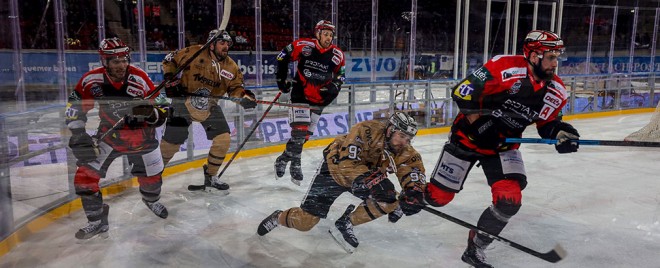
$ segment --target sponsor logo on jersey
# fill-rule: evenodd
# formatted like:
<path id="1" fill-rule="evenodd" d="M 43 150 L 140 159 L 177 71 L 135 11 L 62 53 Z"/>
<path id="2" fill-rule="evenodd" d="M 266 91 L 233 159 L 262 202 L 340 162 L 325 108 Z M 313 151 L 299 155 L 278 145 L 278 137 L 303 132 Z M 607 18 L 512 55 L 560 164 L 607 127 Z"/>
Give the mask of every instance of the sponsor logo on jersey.
<path id="1" fill-rule="evenodd" d="M 304 66 L 307 67 L 318 70 L 323 72 L 327 72 L 329 67 L 329 65 L 325 64 L 315 61 L 310 60 L 306 60 L 304 63 Z"/>
<path id="2" fill-rule="evenodd" d="M 478 69 L 474 72 L 473 71 L 473 76 L 482 81 L 486 81 L 488 77 L 488 71 L 483 67 Z"/>
<path id="3" fill-rule="evenodd" d="M 293 51 L 293 47 L 292 44 L 290 44 L 286 46 L 285 49 L 288 53 L 289 51 L 289 53 Z"/>
<path id="4" fill-rule="evenodd" d="M 78 119 L 78 110 L 74 108 L 73 107 L 71 103 L 67 103 L 66 108 L 65 115 L 66 119 L 70 120 L 74 120 Z"/>
<path id="5" fill-rule="evenodd" d="M 459 85 L 456 89 L 454 93 L 454 95 L 464 100 L 472 100 L 472 94 L 474 90 L 474 89 L 471 85 L 470 81 L 466 80 L 460 84 Z"/>
<path id="6" fill-rule="evenodd" d="M 539 114 L 539 118 L 543 120 L 546 120 L 552 115 L 555 110 L 555 108 L 554 108 L 548 104 L 544 104 L 544 105 L 541 109 L 541 110 Z"/>
<path id="7" fill-rule="evenodd" d="M 314 42 L 302 40 L 298 42 L 298 45 L 312 46 L 313 48 L 316 44 Z"/>
<path id="8" fill-rule="evenodd" d="M 544 103 L 548 104 L 549 105 L 554 108 L 557 108 L 561 105 L 562 101 L 560 98 L 549 92 L 547 93 L 546 93 L 543 99 Z"/>
<path id="9" fill-rule="evenodd" d="M 308 46 L 305 46 L 303 47 L 301 52 L 303 56 L 310 56 L 312 52 L 312 47 Z"/>
<path id="10" fill-rule="evenodd" d="M 213 87 L 218 87 L 220 84 L 220 82 L 214 81 L 210 79 L 204 77 L 200 74 L 194 74 L 193 77 L 194 77 L 194 81 L 197 81 L 203 84 Z"/>
<path id="11" fill-rule="evenodd" d="M 520 80 L 517 80 L 511 87 L 509 90 L 509 94 L 514 95 L 512 94 L 517 94 L 520 90 L 522 83 Z"/>
<path id="12" fill-rule="evenodd" d="M 527 73 L 527 69 L 526 68 L 516 67 L 512 67 L 514 68 L 509 68 L 502 71 L 501 73 L 502 77 L 502 81 L 507 81 L 513 79 L 517 79 L 526 77 Z"/>
<path id="13" fill-rule="evenodd" d="M 341 62 L 341 61 L 337 56 L 333 56 L 331 60 L 335 65 L 339 65 Z"/>
<path id="14" fill-rule="evenodd" d="M 129 85 L 126 90 L 127 94 L 134 97 L 140 97 L 144 96 L 144 93 L 142 89 Z"/>
<path id="15" fill-rule="evenodd" d="M 523 118 L 530 122 L 537 116 L 538 116 L 538 113 L 530 108 L 530 107 L 513 100 L 509 99 L 507 99 L 502 106 L 507 110 L 511 111 L 519 115 Z"/>
<path id="16" fill-rule="evenodd" d="M 234 78 L 234 74 L 232 74 L 232 73 L 228 71 L 223 69 L 223 70 L 220 71 L 220 76 L 221 76 L 229 80 L 233 80 Z"/>

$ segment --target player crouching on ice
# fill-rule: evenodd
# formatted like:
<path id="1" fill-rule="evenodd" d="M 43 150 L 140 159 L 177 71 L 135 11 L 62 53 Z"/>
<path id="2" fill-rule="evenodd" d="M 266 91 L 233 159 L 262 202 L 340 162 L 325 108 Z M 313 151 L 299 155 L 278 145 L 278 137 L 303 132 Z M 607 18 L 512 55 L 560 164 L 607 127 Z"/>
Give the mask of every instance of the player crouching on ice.
<path id="1" fill-rule="evenodd" d="M 353 232 L 353 226 L 369 222 L 386 214 L 390 214 L 390 220 L 394 222 L 400 218 L 402 213 L 409 215 L 417 214 L 424 206 L 423 195 L 425 188 L 425 171 L 420 154 L 409 144 L 417 132 L 417 124 L 413 118 L 401 112 L 395 112 L 386 123 L 375 120 L 364 121 L 351 128 L 348 134 L 336 138 L 324 151 L 324 160 L 311 184 L 310 188 L 300 207 L 291 208 L 284 211 L 277 210 L 260 223 L 257 232 L 261 237 L 280 225 L 306 232 L 314 227 L 322 218 L 326 218 L 331 205 L 343 192 L 349 192 L 363 200 L 359 206 L 349 205 L 344 214 L 334 224 L 347 244 L 343 245 L 350 253 L 359 243 Z M 388 173 L 395 173 L 404 192 L 398 196 L 393 184 L 388 178 Z M 341 243 L 341 237 L 337 241 Z"/>

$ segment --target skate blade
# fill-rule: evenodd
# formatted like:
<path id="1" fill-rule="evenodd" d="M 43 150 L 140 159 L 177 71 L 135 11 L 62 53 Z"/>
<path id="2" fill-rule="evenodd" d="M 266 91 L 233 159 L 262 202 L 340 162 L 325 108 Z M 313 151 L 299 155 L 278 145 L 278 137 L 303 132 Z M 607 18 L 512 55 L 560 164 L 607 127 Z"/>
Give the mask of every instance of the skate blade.
<path id="1" fill-rule="evenodd" d="M 342 234 L 338 230 L 334 228 L 330 228 L 328 231 L 329 233 L 338 245 L 344 249 L 347 253 L 351 254 L 355 252 L 356 248 L 355 248 L 346 242 L 343 238 Z"/>
<path id="2" fill-rule="evenodd" d="M 221 190 L 211 186 L 205 188 L 207 189 L 202 190 L 207 193 L 219 193 L 223 195 L 229 195 L 230 193 L 230 191 L 228 190 Z"/>
<path id="3" fill-rule="evenodd" d="M 291 177 L 291 182 L 298 186 L 301 186 L 302 180 L 296 180 L 292 178 Z"/>

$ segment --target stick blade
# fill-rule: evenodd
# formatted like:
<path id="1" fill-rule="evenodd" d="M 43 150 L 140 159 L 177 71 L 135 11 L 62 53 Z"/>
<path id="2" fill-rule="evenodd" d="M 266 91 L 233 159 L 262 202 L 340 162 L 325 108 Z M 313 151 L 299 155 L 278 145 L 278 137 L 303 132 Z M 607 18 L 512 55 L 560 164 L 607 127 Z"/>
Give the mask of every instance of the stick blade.
<path id="1" fill-rule="evenodd" d="M 552 263 L 556 263 L 566 257 L 567 253 L 558 243 L 552 250 L 546 253 L 544 253 L 540 256 L 539 257 L 547 261 Z"/>
<path id="2" fill-rule="evenodd" d="M 198 191 L 205 190 L 206 188 L 206 186 L 202 184 L 203 185 L 189 185 L 188 188 L 189 191 Z"/>

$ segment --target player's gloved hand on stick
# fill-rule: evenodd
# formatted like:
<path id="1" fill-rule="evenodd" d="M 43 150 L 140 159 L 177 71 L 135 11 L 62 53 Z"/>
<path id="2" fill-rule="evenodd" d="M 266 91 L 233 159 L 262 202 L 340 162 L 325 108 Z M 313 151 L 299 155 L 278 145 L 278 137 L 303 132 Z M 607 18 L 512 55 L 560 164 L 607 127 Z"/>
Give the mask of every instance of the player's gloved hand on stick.
<path id="1" fill-rule="evenodd" d="M 377 170 L 372 170 L 365 173 L 359 176 L 353 181 L 351 189 L 352 193 L 356 196 L 363 199 L 367 198 L 369 195 L 372 187 L 387 178 L 387 175 L 379 169 L 375 169 Z"/>
<path id="2" fill-rule="evenodd" d="M 412 187 L 404 190 L 399 196 L 399 205 L 404 214 L 407 216 L 413 215 L 421 211 L 426 205 L 423 200 L 424 196 L 423 190 L 416 187 Z"/>
<path id="3" fill-rule="evenodd" d="M 571 125 L 565 122 L 560 122 L 555 128 L 557 132 L 554 139 L 558 139 L 557 144 L 554 145 L 558 153 L 568 153 L 577 152 L 579 147 L 579 138 L 580 136 L 577 130 Z"/>
<path id="4" fill-rule="evenodd" d="M 242 99 L 241 99 L 239 104 L 245 109 L 251 109 L 256 107 L 257 106 L 257 102 L 255 102 L 256 98 L 254 93 L 249 90 L 245 90 L 245 94 Z"/>
<path id="5" fill-rule="evenodd" d="M 167 74 L 163 76 L 166 82 L 164 86 L 166 95 L 170 98 L 174 98 L 184 96 L 185 92 L 185 90 L 181 84 L 179 79 L 174 78 L 172 74 Z"/>
<path id="6" fill-rule="evenodd" d="M 495 149 L 499 147 L 506 140 L 500 136 L 499 119 L 495 118 L 491 116 L 481 116 L 471 123 L 466 129 L 466 133 L 471 141 L 476 145 L 482 148 L 489 149 Z"/>
<path id="7" fill-rule="evenodd" d="M 76 159 L 82 163 L 87 163 L 92 161 L 96 159 L 97 155 L 97 151 L 94 145 L 92 137 L 87 133 L 86 133 L 84 128 L 78 128 L 76 129 L 71 129 L 72 135 L 69 141 L 69 146 Z"/>
<path id="8" fill-rule="evenodd" d="M 148 124 L 154 124 L 158 119 L 158 113 L 153 105 L 137 105 L 132 108 L 132 114 L 124 116 L 125 123 L 129 128 L 134 129 L 145 127 L 145 123 Z"/>
<path id="9" fill-rule="evenodd" d="M 277 85 L 280 91 L 285 94 L 290 92 L 292 85 L 292 83 L 288 81 L 285 80 L 287 79 L 277 79 Z"/>
<path id="10" fill-rule="evenodd" d="M 404 214 L 402 210 L 399 205 L 394 211 L 389 213 L 388 216 L 388 221 L 392 223 L 396 223 Z"/>

